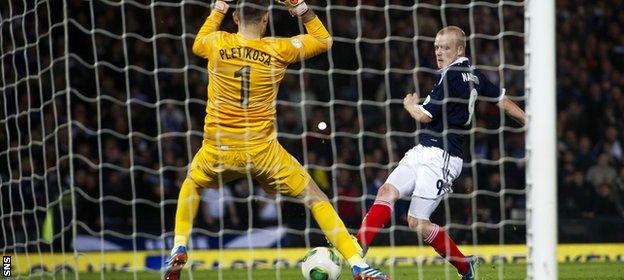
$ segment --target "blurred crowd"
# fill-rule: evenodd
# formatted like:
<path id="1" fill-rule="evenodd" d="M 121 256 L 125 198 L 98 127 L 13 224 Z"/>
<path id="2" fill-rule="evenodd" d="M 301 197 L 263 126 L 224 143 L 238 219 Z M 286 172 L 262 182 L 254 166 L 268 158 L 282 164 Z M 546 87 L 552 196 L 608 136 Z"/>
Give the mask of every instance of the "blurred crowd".
<path id="1" fill-rule="evenodd" d="M 559 204 L 559 216 L 563 218 L 578 219 L 570 222 L 570 233 L 592 239 L 590 232 L 597 230 L 604 231 L 612 239 L 618 235 L 612 232 L 622 228 L 621 223 L 614 223 L 616 228 L 611 227 L 608 222 L 599 224 L 593 230 L 583 229 L 579 231 L 576 225 L 612 217 L 622 218 L 624 211 L 622 204 L 624 192 L 624 149 L 622 132 L 624 128 L 624 62 L 621 58 L 624 53 L 624 1 L 585 1 L 580 5 L 558 0 L 557 9 L 557 117 Z"/>
<path id="2" fill-rule="evenodd" d="M 191 159 L 201 144 L 207 80 L 204 61 L 189 52 L 194 36 L 209 12 L 207 4 L 196 2 L 147 4 L 140 1 L 110 5 L 106 2 L 70 0 L 68 4 L 68 36 L 57 23 L 63 21 L 56 3 L 26 8 L 36 10 L 21 18 L 3 22 L 3 39 L 12 28 L 23 37 L 2 41 L 1 62 L 4 68 L 1 114 L 0 171 L 4 247 L 9 244 L 36 240 L 49 208 L 56 219 L 55 232 L 68 232 L 69 220 L 76 216 L 78 233 L 116 237 L 133 234 L 157 237 L 172 233 L 177 195 Z M 328 10 L 325 1 L 310 1 L 335 38 L 332 51 L 291 67 L 281 85 L 277 101 L 279 140 L 288 151 L 307 167 L 315 180 L 328 193 L 348 227 L 355 230 L 383 181 L 405 152 L 416 144 L 418 126 L 402 108 L 403 95 L 416 91 L 425 97 L 436 78 L 433 40 L 438 29 L 445 25 L 458 25 L 470 35 L 467 52 L 473 64 L 497 84 L 507 89 L 507 95 L 524 106 L 524 23 L 523 2 L 508 1 L 467 7 L 450 5 L 441 10 L 438 0 L 412 8 L 410 1 L 393 1 L 386 9 L 374 0 L 350 1 L 332 1 Z M 624 0 L 609 1 L 557 2 L 557 127 L 559 216 L 565 228 L 559 228 L 563 241 L 584 235 L 580 226 L 611 218 L 622 218 L 621 198 L 624 174 L 622 136 L 624 117 L 624 59 Z M 495 105 L 483 101 L 476 104 L 473 134 L 466 138 L 466 155 L 463 174 L 454 184 L 454 194 L 447 197 L 431 219 L 435 222 L 454 225 L 450 229 L 459 243 L 524 242 L 525 176 L 525 129 L 503 115 Z M 218 189 L 205 189 L 197 222 L 198 232 L 208 233 L 226 229 L 236 230 L 285 224 L 294 229 L 289 236 L 289 245 L 305 245 L 304 228 L 314 226 L 301 204 L 283 197 L 277 201 L 251 180 L 239 180 Z M 300 34 L 302 26 L 284 10 L 273 9 L 268 35 L 289 36 Z M 397 202 L 393 224 L 398 226 L 395 235 L 407 234 L 405 216 L 408 200 Z M 221 29 L 235 31 L 230 15 L 224 21 Z M 605 232 L 591 241 L 609 241 L 612 236 Z M 397 244 L 416 244 L 416 238 L 398 239 Z M 38 19 L 36 27 L 21 29 L 22 25 Z M 329 126 L 323 131 L 316 126 L 322 120 Z M 8 9 L 0 9 L 3 18 L 10 18 Z M 65 47 L 71 54 L 66 60 Z"/>

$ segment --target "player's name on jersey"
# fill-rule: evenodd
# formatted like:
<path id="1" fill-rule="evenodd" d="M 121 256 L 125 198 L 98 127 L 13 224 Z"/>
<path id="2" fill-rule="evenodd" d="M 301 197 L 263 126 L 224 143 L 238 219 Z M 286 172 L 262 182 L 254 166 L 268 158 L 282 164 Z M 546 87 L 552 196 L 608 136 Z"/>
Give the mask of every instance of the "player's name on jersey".
<path id="1" fill-rule="evenodd" d="M 464 82 L 472 82 L 478 85 L 479 83 L 479 78 L 475 75 L 471 73 L 462 73 L 462 78 Z"/>
<path id="2" fill-rule="evenodd" d="M 271 60 L 272 56 L 265 52 L 251 48 L 242 46 L 241 47 L 231 48 L 225 48 L 218 50 L 222 60 L 227 60 L 236 58 L 246 60 L 252 60 L 257 61 L 266 65 L 270 65 Z"/>

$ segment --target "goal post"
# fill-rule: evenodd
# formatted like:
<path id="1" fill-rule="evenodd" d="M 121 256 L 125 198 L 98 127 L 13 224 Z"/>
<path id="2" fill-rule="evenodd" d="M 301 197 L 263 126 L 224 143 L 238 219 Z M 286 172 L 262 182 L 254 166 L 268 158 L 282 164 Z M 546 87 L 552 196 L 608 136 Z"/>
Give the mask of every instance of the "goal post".
<path id="1" fill-rule="evenodd" d="M 528 0 L 525 13 L 527 36 L 525 47 L 525 55 L 527 67 L 525 80 L 528 99 L 527 108 L 528 119 L 527 150 L 528 159 L 527 180 L 527 238 L 528 256 L 527 279 L 557 279 L 558 274 L 556 253 L 557 239 L 557 208 L 556 125 L 556 91 L 555 84 L 556 80 L 555 69 L 556 54 L 555 49 L 555 0 Z"/>

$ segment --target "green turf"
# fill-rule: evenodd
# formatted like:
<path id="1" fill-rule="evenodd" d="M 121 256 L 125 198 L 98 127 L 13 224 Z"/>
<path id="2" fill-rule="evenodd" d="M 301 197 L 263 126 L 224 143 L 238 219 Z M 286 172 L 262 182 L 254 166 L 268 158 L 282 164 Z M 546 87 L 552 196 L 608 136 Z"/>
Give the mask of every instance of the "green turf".
<path id="1" fill-rule="evenodd" d="M 624 279 L 624 263 L 620 262 L 600 263 L 565 263 L 559 264 L 559 279 L 576 279 L 580 280 L 603 279 Z M 191 272 L 184 270 L 182 279 L 198 279 L 202 280 L 213 279 L 235 280 L 258 279 L 277 279 L 278 271 L 274 270 L 239 270 L 222 270 L 220 279 L 218 271 L 210 271 L 204 270 Z M 420 269 L 416 267 L 398 267 L 392 272 L 387 267 L 383 270 L 392 275 L 394 280 L 409 279 L 425 279 L 429 280 L 442 279 L 459 279 L 455 271 L 451 266 L 447 269 L 442 265 L 436 266 L 425 266 Z M 479 279 L 485 280 L 490 279 L 525 279 L 526 273 L 526 265 L 520 264 L 493 265 L 485 264 L 478 267 Z M 92 280 L 99 279 L 135 279 L 133 272 L 108 272 L 103 274 L 97 273 L 83 273 L 79 274 L 80 279 Z M 281 269 L 279 273 L 280 279 L 303 279 L 299 269 Z M 136 272 L 136 279 L 159 279 L 159 272 Z M 33 277 L 37 279 L 74 279 L 74 274 L 57 274 L 56 277 Z M 349 272 L 345 268 L 340 279 L 352 279 Z"/>

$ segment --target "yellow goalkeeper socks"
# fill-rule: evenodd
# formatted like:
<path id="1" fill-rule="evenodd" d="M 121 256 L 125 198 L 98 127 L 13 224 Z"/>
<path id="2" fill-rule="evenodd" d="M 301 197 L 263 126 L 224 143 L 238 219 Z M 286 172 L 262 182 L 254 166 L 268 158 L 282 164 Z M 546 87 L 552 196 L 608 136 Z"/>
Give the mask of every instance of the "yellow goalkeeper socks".
<path id="1" fill-rule="evenodd" d="M 312 205 L 311 210 L 312 214 L 327 238 L 347 260 L 351 266 L 363 263 L 361 256 L 358 253 L 358 246 L 352 239 L 345 227 L 343 222 L 337 214 L 331 204 L 327 201 L 322 201 Z"/>
<path id="2" fill-rule="evenodd" d="M 179 194 L 175 222 L 174 248 L 178 246 L 187 246 L 193 223 L 193 221 L 197 213 L 199 204 L 199 190 L 196 188 L 194 183 L 187 178 L 183 183 Z"/>

